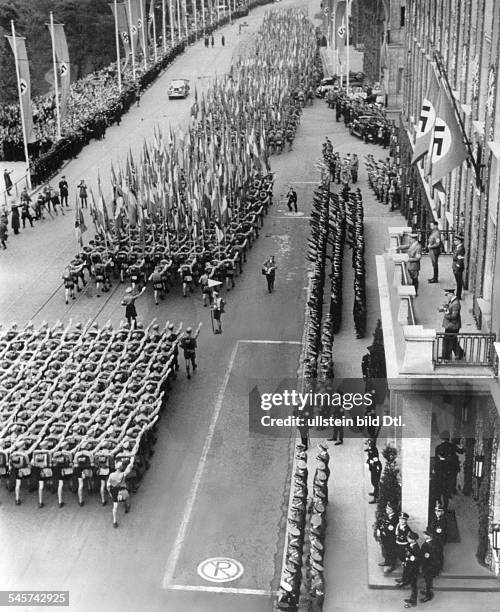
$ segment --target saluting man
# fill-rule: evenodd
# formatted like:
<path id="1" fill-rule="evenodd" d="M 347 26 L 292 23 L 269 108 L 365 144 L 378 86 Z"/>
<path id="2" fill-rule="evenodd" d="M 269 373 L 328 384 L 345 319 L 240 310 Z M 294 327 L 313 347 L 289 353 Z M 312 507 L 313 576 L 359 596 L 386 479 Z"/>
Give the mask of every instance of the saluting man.
<path id="1" fill-rule="evenodd" d="M 415 288 L 415 295 L 418 295 L 419 280 L 420 262 L 422 255 L 422 248 L 418 240 L 418 233 L 410 233 L 411 242 L 410 245 L 404 245 L 399 247 L 398 250 L 407 252 L 408 256 L 407 270 L 410 277 Z"/>

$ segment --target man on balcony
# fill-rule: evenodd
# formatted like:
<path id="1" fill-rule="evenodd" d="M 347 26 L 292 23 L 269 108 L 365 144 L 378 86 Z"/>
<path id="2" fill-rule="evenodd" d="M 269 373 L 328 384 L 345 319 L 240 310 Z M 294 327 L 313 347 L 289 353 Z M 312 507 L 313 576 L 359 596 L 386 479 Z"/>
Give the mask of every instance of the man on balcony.
<path id="1" fill-rule="evenodd" d="M 430 283 L 438 283 L 438 259 L 441 252 L 441 237 L 437 222 L 433 221 L 431 224 L 431 231 L 428 240 L 428 244 L 427 244 L 431 261 L 433 268 L 433 277 L 427 280 Z"/>
<path id="2" fill-rule="evenodd" d="M 411 242 L 409 245 L 402 245 L 398 247 L 398 251 L 406 251 L 408 256 L 407 271 L 412 283 L 415 288 L 415 295 L 418 295 L 420 262 L 422 255 L 422 247 L 418 240 L 418 235 L 416 232 L 410 234 Z"/>
<path id="3" fill-rule="evenodd" d="M 460 234 L 456 234 L 454 238 L 455 245 L 452 257 L 452 270 L 457 284 L 456 291 L 456 296 L 457 300 L 462 300 L 463 275 L 465 259 L 465 248 L 463 243 L 464 237 Z"/>
<path id="4" fill-rule="evenodd" d="M 442 360 L 451 360 L 451 353 L 453 352 L 456 358 L 460 360 L 464 358 L 465 354 L 458 341 L 458 336 L 461 326 L 461 308 L 460 301 L 456 295 L 454 289 L 445 289 L 446 296 L 450 300 L 444 309 L 444 316 L 442 325 L 444 329 Z"/>

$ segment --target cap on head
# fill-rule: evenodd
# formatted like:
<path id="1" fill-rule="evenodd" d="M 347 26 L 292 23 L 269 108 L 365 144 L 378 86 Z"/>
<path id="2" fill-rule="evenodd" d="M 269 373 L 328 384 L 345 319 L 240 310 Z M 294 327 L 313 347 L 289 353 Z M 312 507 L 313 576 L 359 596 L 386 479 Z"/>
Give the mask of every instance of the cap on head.
<path id="1" fill-rule="evenodd" d="M 402 511 L 399 515 L 399 518 L 402 519 L 407 520 L 409 519 L 409 515 L 407 513 L 403 512 Z"/>
<path id="2" fill-rule="evenodd" d="M 191 334 L 192 332 L 192 328 L 190 327 L 189 326 L 186 330 L 187 335 L 188 334 Z"/>

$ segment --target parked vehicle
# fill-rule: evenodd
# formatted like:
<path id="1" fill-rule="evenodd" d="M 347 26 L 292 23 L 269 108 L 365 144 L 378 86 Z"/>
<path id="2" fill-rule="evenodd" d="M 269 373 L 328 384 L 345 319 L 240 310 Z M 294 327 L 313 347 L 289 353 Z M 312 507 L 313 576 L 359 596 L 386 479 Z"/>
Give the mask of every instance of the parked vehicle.
<path id="1" fill-rule="evenodd" d="M 168 91 L 168 95 L 169 99 L 176 98 L 185 98 L 189 95 L 190 89 L 189 80 L 185 79 L 176 79 L 171 81 L 169 87 Z"/>

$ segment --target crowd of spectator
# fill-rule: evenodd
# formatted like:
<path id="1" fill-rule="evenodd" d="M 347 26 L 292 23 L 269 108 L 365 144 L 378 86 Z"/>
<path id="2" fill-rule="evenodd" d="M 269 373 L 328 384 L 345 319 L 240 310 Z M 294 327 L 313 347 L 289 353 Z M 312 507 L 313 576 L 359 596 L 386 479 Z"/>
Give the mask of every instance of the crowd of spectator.
<path id="1" fill-rule="evenodd" d="M 29 151 L 32 180 L 33 185 L 41 184 L 54 174 L 65 160 L 76 156 L 92 138 L 102 138 L 108 126 L 114 123 L 119 123 L 121 117 L 133 103 L 141 90 L 149 86 L 186 46 L 205 34 L 228 22 L 229 17 L 225 15 L 204 30 L 191 28 L 188 37 L 180 41 L 173 47 L 169 43 L 165 53 L 160 47 L 157 63 L 152 56 L 145 67 L 143 61 L 136 61 L 136 81 L 134 81 L 130 64 L 123 72 L 122 79 L 123 83 L 122 92 L 119 93 L 116 62 L 111 64 L 72 83 L 67 111 L 61 126 L 62 138 L 56 142 L 56 111 L 55 98 L 52 93 L 32 99 L 33 119 L 36 142 L 29 145 Z M 19 104 L 0 105 L 0 159 L 7 161 L 24 161 L 23 140 Z M 249 9 L 243 8 L 234 13 L 233 17 L 243 16 Z M 250 7 L 266 3 L 270 0 L 252 0 Z"/>

